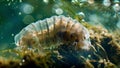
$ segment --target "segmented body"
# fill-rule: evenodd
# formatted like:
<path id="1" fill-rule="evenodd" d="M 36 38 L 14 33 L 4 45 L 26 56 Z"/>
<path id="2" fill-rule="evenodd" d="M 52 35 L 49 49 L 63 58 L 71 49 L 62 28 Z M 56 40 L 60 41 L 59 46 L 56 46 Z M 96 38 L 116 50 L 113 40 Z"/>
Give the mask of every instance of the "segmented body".
<path id="1" fill-rule="evenodd" d="M 81 48 L 85 49 L 89 49 L 90 43 L 89 37 L 89 33 L 87 29 L 77 21 L 69 17 L 67 17 L 60 15 L 62 16 L 52 16 L 51 18 L 47 18 L 43 20 L 40 20 L 34 23 L 32 23 L 21 30 L 20 33 L 18 33 L 15 37 L 15 44 L 18 46 L 33 46 L 31 47 L 37 46 L 39 45 L 44 47 L 44 46 L 48 47 L 46 46 L 51 46 L 51 45 L 55 46 L 59 46 L 60 44 L 64 44 L 69 46 L 74 45 L 77 47 L 75 48 L 81 49 Z"/>

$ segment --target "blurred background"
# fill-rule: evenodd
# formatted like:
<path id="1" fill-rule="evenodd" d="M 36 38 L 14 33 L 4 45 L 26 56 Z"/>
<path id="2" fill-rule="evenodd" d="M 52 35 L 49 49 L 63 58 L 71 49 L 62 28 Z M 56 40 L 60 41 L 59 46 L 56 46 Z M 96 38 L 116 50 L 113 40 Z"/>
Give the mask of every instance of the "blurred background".
<path id="1" fill-rule="evenodd" d="M 110 32 L 114 32 L 112 31 L 119 30 L 120 28 L 120 1 L 118 0 L 0 0 L 0 50 L 8 48 L 14 48 L 15 46 L 14 41 L 14 37 L 18 32 L 19 34 L 20 30 L 29 24 L 38 20 L 42 20 L 42 19 L 50 17 L 56 15 L 60 15 L 71 16 L 73 18 L 77 18 L 75 19 L 85 21 L 92 25 L 99 25 L 105 27 Z"/>

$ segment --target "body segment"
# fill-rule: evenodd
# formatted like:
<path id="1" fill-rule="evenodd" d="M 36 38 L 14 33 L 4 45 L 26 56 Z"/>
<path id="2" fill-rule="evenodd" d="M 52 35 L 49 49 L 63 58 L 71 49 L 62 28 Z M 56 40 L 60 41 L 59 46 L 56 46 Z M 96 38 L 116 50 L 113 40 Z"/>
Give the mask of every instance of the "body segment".
<path id="1" fill-rule="evenodd" d="M 53 45 L 58 46 L 61 44 L 64 44 L 69 46 L 74 45 L 79 49 L 84 48 L 82 49 L 90 48 L 88 47 L 92 45 L 91 44 L 89 38 L 89 33 L 87 29 L 81 24 L 77 21 L 69 17 L 67 17 L 60 15 L 62 16 L 52 16 L 51 18 L 47 18 L 43 20 L 40 20 L 34 23 L 32 23 L 27 26 L 20 31 L 20 33 L 18 33 L 15 37 L 15 44 L 18 46 L 32 46 L 32 47 L 40 45 L 43 46 L 49 46 Z"/>

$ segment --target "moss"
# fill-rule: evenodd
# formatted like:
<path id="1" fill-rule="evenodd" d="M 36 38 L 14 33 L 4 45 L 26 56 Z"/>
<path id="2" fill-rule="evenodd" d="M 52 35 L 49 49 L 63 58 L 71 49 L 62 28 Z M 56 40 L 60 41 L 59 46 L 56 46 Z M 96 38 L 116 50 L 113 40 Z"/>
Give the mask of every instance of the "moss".
<path id="1" fill-rule="evenodd" d="M 109 33 L 106 29 L 99 26 L 95 27 L 89 27 L 90 29 L 89 30 L 91 34 L 91 38 L 92 44 L 96 43 L 101 45 L 105 50 L 107 53 L 108 57 L 110 61 L 117 65 L 119 65 L 120 61 L 117 59 L 120 59 L 120 45 L 118 41 L 119 40 L 120 40 L 119 36 L 120 34 L 115 32 L 116 33 Z"/>

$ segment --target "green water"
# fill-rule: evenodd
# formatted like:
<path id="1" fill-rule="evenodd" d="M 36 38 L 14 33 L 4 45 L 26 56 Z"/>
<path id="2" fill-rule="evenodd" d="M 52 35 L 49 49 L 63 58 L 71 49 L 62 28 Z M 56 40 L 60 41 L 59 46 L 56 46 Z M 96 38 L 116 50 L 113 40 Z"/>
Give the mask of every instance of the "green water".
<path id="1" fill-rule="evenodd" d="M 87 0 L 0 0 L 0 51 L 2 52 L 5 50 L 7 50 L 3 53 L 5 54 L 1 53 L 0 52 L 0 56 L 5 55 L 5 57 L 8 57 L 8 55 L 11 55 L 15 57 L 17 56 L 17 53 L 14 53 L 14 49 L 12 52 L 12 49 L 16 47 L 15 43 L 14 42 L 14 36 L 18 33 L 25 27 L 31 23 L 35 22 L 39 20 L 42 20 L 46 18 L 50 18 L 51 16 L 58 15 L 70 16 L 72 18 L 78 20 L 81 24 L 81 20 L 83 23 L 84 21 L 91 25 L 95 26 L 97 25 L 101 26 L 105 28 L 111 33 L 115 31 L 116 30 L 118 30 L 118 34 L 120 31 L 120 4 L 119 0 L 112 0 L 110 3 L 110 5 L 105 3 L 104 5 L 104 1 L 106 0 L 88 0 L 88 3 Z M 63 48 L 63 52 L 62 50 L 60 51 L 64 53 L 64 49 L 66 51 L 63 46 L 60 47 Z M 88 60 L 84 58 L 84 56 L 81 58 L 85 60 L 84 61 Z M 84 55 L 84 51 L 79 55 Z M 9 54 L 8 51 L 10 51 L 6 49 L 10 49 L 11 50 Z M 104 50 L 103 48 L 103 52 L 99 51 L 102 53 L 106 52 Z M 120 43 L 119 39 L 118 42 Z M 71 50 L 69 51 L 68 49 L 69 53 Z M 70 61 L 72 62 L 71 59 Z M 120 45 L 119 43 L 118 45 Z M 19 56 L 18 58 L 20 58 Z M 102 47 L 101 48 L 102 50 Z M 73 54 L 74 56 L 74 53 Z M 71 57 L 71 54 L 70 55 Z"/>

